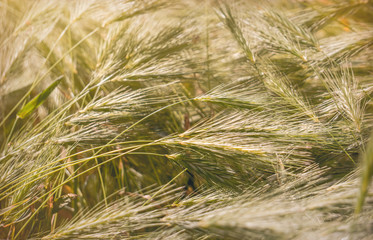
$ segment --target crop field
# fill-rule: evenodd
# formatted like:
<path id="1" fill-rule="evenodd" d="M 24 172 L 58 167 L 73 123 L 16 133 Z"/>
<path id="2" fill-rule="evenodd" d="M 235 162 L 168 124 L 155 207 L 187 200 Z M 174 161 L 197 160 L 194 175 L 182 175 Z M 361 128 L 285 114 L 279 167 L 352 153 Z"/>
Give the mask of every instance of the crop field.
<path id="1" fill-rule="evenodd" d="M 317 240 L 324 239 L 363 240 L 373 239 L 373 0 L 225 0 L 0 0 L 0 239 L 200 239 L 272 239 Z"/>

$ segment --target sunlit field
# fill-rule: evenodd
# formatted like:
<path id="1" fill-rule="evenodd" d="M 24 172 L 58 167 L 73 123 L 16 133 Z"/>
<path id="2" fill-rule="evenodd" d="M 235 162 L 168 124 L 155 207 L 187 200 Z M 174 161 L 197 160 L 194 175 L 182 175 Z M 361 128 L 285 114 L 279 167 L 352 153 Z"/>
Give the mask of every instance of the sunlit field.
<path id="1" fill-rule="evenodd" d="M 261 1 L 205 0 L 0 0 L 0 239 L 225 239 L 293 239 L 302 240 L 337 239 L 352 240 L 373 239 L 373 76 L 373 2 L 369 0 L 275 0 Z"/>

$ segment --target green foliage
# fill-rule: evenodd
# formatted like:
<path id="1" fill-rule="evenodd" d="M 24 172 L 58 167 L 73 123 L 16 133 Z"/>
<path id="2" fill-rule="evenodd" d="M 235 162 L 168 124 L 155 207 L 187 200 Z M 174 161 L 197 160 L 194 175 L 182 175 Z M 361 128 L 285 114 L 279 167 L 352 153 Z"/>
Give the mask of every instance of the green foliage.
<path id="1" fill-rule="evenodd" d="M 22 119 L 29 115 L 32 112 L 43 103 L 46 99 L 52 92 L 60 83 L 62 80 L 61 78 L 56 80 L 53 83 L 44 90 L 25 105 L 17 114 L 18 117 Z"/>
<path id="2" fill-rule="evenodd" d="M 372 1 L 204 1 L 127 0 L 53 1 L 0 0 L 0 53 L 0 235 L 1 239 L 319 239 L 372 239 L 373 196 L 372 191 L 372 96 L 373 92 L 372 65 Z"/>

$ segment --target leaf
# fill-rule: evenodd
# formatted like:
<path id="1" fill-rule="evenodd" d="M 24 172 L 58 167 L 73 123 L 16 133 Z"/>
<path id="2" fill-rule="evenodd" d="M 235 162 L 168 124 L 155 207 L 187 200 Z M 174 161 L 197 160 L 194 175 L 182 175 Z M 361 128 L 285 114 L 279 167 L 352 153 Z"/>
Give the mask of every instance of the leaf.
<path id="1" fill-rule="evenodd" d="M 42 92 L 35 97 L 24 106 L 17 114 L 18 117 L 22 119 L 26 117 L 44 102 L 46 99 L 52 92 L 60 83 L 62 80 L 62 76 L 61 76 L 49 86 Z"/>
<path id="2" fill-rule="evenodd" d="M 371 180 L 373 175 L 373 132 L 372 132 L 369 143 L 368 144 L 365 152 L 362 159 L 362 167 L 363 167 L 361 179 L 360 190 L 358 198 L 358 201 L 355 210 L 355 214 L 357 214 L 361 213 L 365 200 L 368 194 L 369 186 L 371 184 Z"/>

